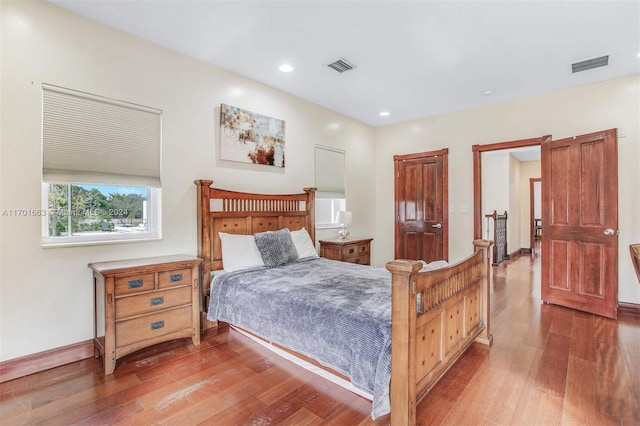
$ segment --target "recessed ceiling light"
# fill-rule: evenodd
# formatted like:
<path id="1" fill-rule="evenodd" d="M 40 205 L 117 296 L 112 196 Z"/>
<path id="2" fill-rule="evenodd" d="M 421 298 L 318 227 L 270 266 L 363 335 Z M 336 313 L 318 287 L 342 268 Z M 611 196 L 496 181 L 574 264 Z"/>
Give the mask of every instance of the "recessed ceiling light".
<path id="1" fill-rule="evenodd" d="M 490 95 L 494 93 L 494 90 L 490 89 L 487 89 L 482 92 L 483 95 Z"/>
<path id="2" fill-rule="evenodd" d="M 293 67 L 291 65 L 287 64 L 281 64 L 278 69 L 282 72 L 288 73 L 289 72 L 293 71 Z"/>
<path id="3" fill-rule="evenodd" d="M 379 113 L 379 115 L 385 117 L 390 115 L 390 112 L 386 111 L 383 111 Z"/>
<path id="4" fill-rule="evenodd" d="M 637 57 L 639 57 L 640 59 L 640 51 L 637 55 Z"/>

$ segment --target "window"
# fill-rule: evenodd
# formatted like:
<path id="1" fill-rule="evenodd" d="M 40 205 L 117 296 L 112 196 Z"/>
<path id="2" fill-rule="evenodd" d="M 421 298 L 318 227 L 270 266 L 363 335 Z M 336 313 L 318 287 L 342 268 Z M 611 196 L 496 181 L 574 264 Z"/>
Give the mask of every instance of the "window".
<path id="1" fill-rule="evenodd" d="M 325 228 L 338 227 L 341 225 L 336 222 L 336 216 L 338 211 L 346 209 L 345 181 L 345 153 L 344 151 L 317 145 L 315 148 L 315 180 L 317 189 L 316 196 L 316 228 Z"/>
<path id="2" fill-rule="evenodd" d="M 159 238 L 161 234 L 160 223 L 161 190 L 160 167 L 161 111 L 154 109 L 49 85 L 43 84 L 43 141 L 42 198 L 43 208 L 42 237 L 43 245 L 83 244 Z"/>
<path id="3" fill-rule="evenodd" d="M 342 226 L 336 220 L 338 210 L 346 210 L 346 200 L 343 198 L 316 198 L 316 208 L 315 212 L 316 218 L 316 228 L 329 228 L 338 227 Z"/>
<path id="4" fill-rule="evenodd" d="M 115 235 L 127 235 L 134 237 L 152 233 L 153 220 L 149 220 L 148 206 L 153 189 L 144 187 L 76 184 L 46 184 L 48 211 L 46 216 L 47 226 L 47 237 L 61 237 L 84 236 L 85 240 L 94 237 L 103 238 L 105 232 Z"/>

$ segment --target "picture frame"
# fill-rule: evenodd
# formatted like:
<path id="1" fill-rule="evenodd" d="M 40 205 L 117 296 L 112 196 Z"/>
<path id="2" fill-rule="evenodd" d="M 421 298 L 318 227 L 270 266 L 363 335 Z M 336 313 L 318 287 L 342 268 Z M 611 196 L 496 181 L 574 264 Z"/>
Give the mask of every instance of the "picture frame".
<path id="1" fill-rule="evenodd" d="M 282 120 L 221 103 L 220 112 L 220 158 L 223 160 L 243 162 L 285 168 L 285 122 Z"/>

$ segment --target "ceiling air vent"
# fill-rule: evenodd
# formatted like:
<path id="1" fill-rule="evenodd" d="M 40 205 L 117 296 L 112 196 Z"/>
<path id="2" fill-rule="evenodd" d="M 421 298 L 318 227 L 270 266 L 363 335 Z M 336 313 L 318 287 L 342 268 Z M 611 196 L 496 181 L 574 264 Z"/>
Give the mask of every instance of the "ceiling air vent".
<path id="1" fill-rule="evenodd" d="M 334 62 L 327 65 L 330 68 L 340 73 L 343 73 L 347 71 L 352 70 L 355 66 L 352 64 L 341 58 Z"/>
<path id="2" fill-rule="evenodd" d="M 591 69 L 608 65 L 609 55 L 599 57 L 590 59 L 578 62 L 572 64 L 572 72 L 575 73 L 585 71 Z"/>

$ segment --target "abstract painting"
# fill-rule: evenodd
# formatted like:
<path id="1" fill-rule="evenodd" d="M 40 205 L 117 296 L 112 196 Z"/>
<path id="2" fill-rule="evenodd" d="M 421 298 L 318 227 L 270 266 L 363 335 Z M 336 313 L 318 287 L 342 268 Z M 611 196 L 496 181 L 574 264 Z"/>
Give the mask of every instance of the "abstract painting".
<path id="1" fill-rule="evenodd" d="M 220 124 L 221 128 L 220 159 L 273 166 L 285 168 L 285 121 L 226 105 L 221 103 Z"/>

